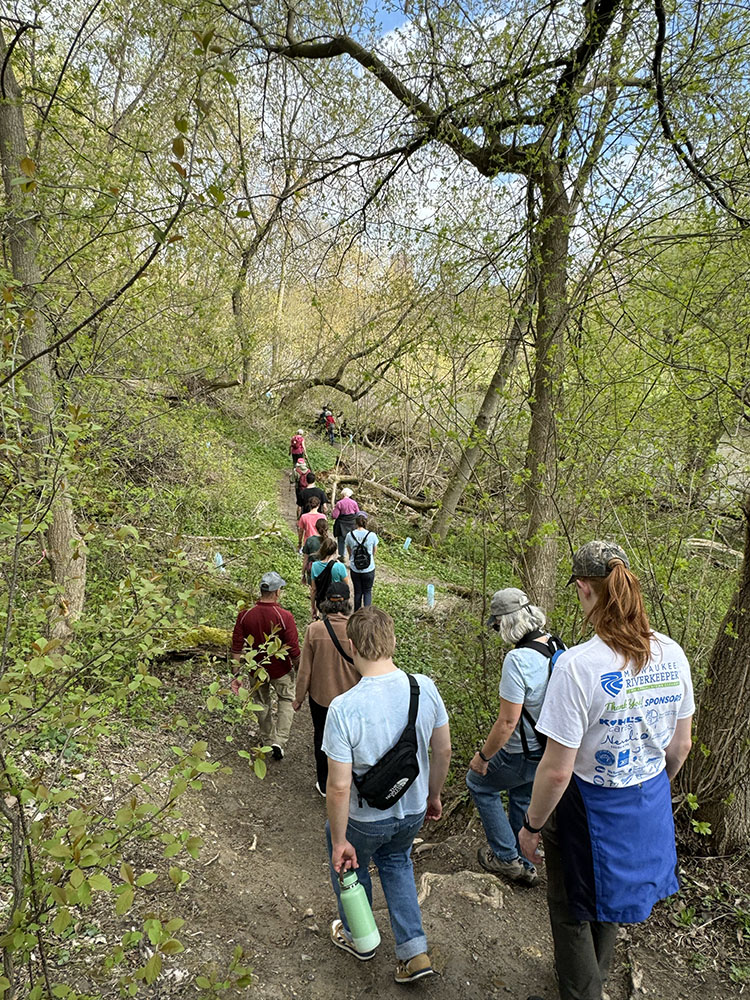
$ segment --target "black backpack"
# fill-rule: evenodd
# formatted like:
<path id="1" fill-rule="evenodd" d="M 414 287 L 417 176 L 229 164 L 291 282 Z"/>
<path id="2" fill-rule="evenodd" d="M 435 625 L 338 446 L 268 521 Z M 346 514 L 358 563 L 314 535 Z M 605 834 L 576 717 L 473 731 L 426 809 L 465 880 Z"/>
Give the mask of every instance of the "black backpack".
<path id="1" fill-rule="evenodd" d="M 365 544 L 368 537 L 371 532 L 368 531 L 362 540 L 356 540 L 356 536 L 354 536 L 356 544 L 352 554 L 352 562 L 356 570 L 365 571 L 369 565 L 371 556 Z"/>
<path id="2" fill-rule="evenodd" d="M 418 683 L 412 674 L 408 674 L 411 691 L 407 724 L 394 746 L 370 768 L 362 775 L 352 775 L 357 788 L 360 808 L 364 799 L 370 807 L 385 811 L 399 800 L 411 786 L 419 774 L 419 764 L 417 754 L 417 744 L 416 723 L 420 690 Z"/>
<path id="3" fill-rule="evenodd" d="M 529 648 L 541 653 L 549 659 L 548 677 L 550 677 L 556 661 L 567 648 L 563 641 L 557 635 L 551 634 L 547 642 L 538 641 L 544 633 L 540 631 L 535 631 L 527 634 L 517 643 L 515 648 Z M 523 754 L 527 759 L 538 759 L 539 751 L 530 751 L 524 725 L 524 721 L 530 726 L 542 751 L 546 748 L 547 736 L 536 729 L 536 724 L 538 720 L 534 718 L 524 705 L 521 711 L 521 719 L 519 723 L 519 734 L 521 739 Z"/>
<path id="4" fill-rule="evenodd" d="M 319 608 L 321 603 L 325 600 L 332 581 L 332 573 L 335 562 L 328 562 L 320 573 L 312 580 L 315 584 L 315 605 Z"/>

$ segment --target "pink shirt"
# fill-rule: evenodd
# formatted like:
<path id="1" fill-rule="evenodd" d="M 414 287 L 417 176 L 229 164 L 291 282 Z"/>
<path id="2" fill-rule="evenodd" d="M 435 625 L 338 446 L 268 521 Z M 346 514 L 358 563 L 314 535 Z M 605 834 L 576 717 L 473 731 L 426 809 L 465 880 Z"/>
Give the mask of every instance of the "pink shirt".
<path id="1" fill-rule="evenodd" d="M 302 544 L 310 537 L 318 534 L 315 526 L 318 519 L 326 517 L 317 509 L 301 515 L 298 522 L 298 526 L 303 532 Z"/>
<path id="2" fill-rule="evenodd" d="M 338 514 L 349 515 L 358 512 L 360 509 L 356 501 L 349 497 L 342 497 L 336 504 L 333 509 L 332 515 L 334 519 L 340 515 Z"/>

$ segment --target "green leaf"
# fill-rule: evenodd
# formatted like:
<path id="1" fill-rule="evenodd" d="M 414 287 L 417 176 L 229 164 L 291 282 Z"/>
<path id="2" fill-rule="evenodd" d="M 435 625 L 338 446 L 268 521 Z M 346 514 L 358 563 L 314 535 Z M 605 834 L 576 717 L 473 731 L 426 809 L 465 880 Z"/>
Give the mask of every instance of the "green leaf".
<path id="1" fill-rule="evenodd" d="M 172 149 L 174 156 L 178 159 L 182 159 L 185 154 L 185 143 L 183 138 L 180 134 L 172 141 Z"/>
<path id="2" fill-rule="evenodd" d="M 262 758 L 256 758 L 253 765 L 253 769 L 257 777 L 261 780 L 265 778 L 267 771 L 267 766 L 265 760 Z"/>
<path id="3" fill-rule="evenodd" d="M 72 916 L 70 910 L 66 907 L 62 907 L 57 913 L 52 923 L 52 929 L 56 934 L 60 934 L 72 923 Z"/>
<path id="4" fill-rule="evenodd" d="M 126 862 L 122 862 L 119 872 L 121 878 L 126 882 L 132 885 L 134 882 L 134 873 L 132 867 Z"/>
<path id="5" fill-rule="evenodd" d="M 197 976 L 195 981 L 198 986 L 203 989 L 210 989 L 212 985 L 211 981 L 207 977 L 203 976 Z"/>
<path id="6" fill-rule="evenodd" d="M 179 117 L 175 116 L 174 121 L 175 126 L 178 131 L 185 136 L 188 132 L 189 128 L 188 120 L 183 117 Z"/>
<path id="7" fill-rule="evenodd" d="M 139 887 L 144 887 L 149 885 L 155 881 L 158 877 L 158 873 L 150 871 L 147 871 L 140 875 L 136 880 L 135 884 Z"/>
<path id="8" fill-rule="evenodd" d="M 115 911 L 117 915 L 123 915 L 129 910 L 133 903 L 134 899 L 134 891 L 131 885 L 127 885 L 121 892 L 118 897 L 116 902 Z"/>
<path id="9" fill-rule="evenodd" d="M 162 964 L 162 956 L 157 952 L 147 961 L 144 971 L 145 982 L 149 985 L 154 982 L 161 972 Z"/>
<path id="10" fill-rule="evenodd" d="M 108 876 L 103 871 L 89 876 L 88 881 L 91 888 L 95 891 L 110 891 L 112 888 L 112 884 Z"/>
<path id="11" fill-rule="evenodd" d="M 176 954 L 182 952 L 184 949 L 183 945 L 176 939 L 169 939 L 160 945 L 160 950 L 163 954 L 170 955 Z"/>

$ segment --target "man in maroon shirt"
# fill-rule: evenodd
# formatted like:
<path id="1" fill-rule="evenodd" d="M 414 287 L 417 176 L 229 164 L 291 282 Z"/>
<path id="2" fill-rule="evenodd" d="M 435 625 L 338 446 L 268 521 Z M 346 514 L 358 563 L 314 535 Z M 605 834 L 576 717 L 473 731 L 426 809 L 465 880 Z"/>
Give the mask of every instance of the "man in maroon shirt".
<path id="1" fill-rule="evenodd" d="M 262 650 L 257 663 L 267 671 L 268 678 L 253 696 L 255 701 L 264 707 L 258 716 L 261 746 L 271 746 L 274 759 L 282 760 L 294 716 L 292 705 L 295 695 L 295 670 L 301 657 L 297 628 L 293 615 L 279 604 L 281 590 L 287 583 L 277 572 L 268 572 L 262 576 L 260 584 L 260 597 L 254 606 L 239 613 L 233 632 L 232 655 L 236 662 L 235 673 L 238 669 L 244 648 L 256 649 L 277 635 L 287 650 L 269 658 L 269 663 L 263 662 L 268 658 Z M 277 717 L 274 721 L 272 710 L 272 689 L 276 692 L 278 703 Z"/>

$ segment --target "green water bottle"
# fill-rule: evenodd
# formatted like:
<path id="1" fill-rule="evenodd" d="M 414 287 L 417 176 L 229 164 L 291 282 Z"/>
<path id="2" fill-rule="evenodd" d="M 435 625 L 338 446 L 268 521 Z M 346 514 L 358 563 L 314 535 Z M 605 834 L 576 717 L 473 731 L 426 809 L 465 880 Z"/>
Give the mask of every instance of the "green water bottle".
<path id="1" fill-rule="evenodd" d="M 340 897 L 344 913 L 351 933 L 354 946 L 357 950 L 364 953 L 374 950 L 380 943 L 380 935 L 374 919 L 364 886 L 360 882 L 355 870 L 349 870 L 339 874 Z"/>

